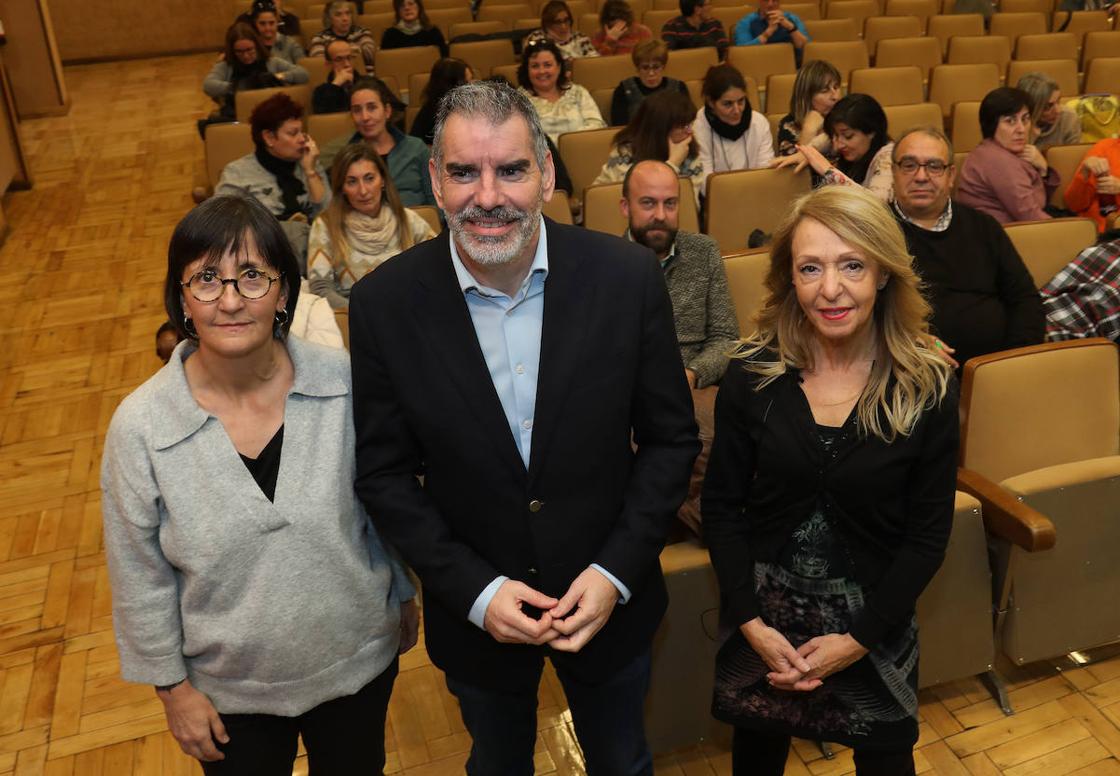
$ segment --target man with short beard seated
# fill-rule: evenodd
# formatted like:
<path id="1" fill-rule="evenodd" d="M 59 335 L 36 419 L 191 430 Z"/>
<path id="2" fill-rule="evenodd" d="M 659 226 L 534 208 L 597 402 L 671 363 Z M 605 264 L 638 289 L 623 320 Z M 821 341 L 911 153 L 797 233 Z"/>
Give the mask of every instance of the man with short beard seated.
<path id="1" fill-rule="evenodd" d="M 739 327 L 729 292 L 726 275 L 718 245 L 708 236 L 678 230 L 680 188 L 678 175 L 667 163 L 648 159 L 631 167 L 624 180 L 620 207 L 629 224 L 627 238 L 652 250 L 662 265 L 671 300 L 676 332 L 687 379 L 692 391 L 695 415 L 703 448 L 694 466 L 688 497 L 678 512 L 679 519 L 698 535 L 700 531 L 699 496 L 714 430 L 714 405 L 717 386 L 727 367 L 729 354 L 739 337 Z"/>

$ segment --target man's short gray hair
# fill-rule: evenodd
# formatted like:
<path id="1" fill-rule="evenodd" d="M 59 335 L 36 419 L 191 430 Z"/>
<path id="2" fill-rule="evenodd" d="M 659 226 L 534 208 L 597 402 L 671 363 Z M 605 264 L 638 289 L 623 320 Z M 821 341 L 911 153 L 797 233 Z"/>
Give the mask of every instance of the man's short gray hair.
<path id="1" fill-rule="evenodd" d="M 476 118 L 484 118 L 493 126 L 500 125 L 515 115 L 520 115 L 528 125 L 532 139 L 534 153 L 539 169 L 543 171 L 546 157 L 549 151 L 547 138 L 535 109 L 525 95 L 507 83 L 499 81 L 476 81 L 455 87 L 441 99 L 437 109 L 432 149 L 437 171 L 443 168 L 443 133 L 447 120 L 453 115 L 460 115 Z"/>

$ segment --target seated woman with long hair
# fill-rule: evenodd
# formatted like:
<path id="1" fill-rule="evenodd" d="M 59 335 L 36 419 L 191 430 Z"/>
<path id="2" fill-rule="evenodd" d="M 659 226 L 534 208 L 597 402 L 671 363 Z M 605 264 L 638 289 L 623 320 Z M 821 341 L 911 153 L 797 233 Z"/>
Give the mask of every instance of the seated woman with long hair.
<path id="1" fill-rule="evenodd" d="M 356 24 L 354 20 L 354 5 L 346 0 L 332 0 L 325 5 L 322 18 L 323 30 L 312 37 L 307 52 L 310 57 L 323 56 L 327 45 L 334 40 L 343 40 L 350 43 L 352 54 L 360 54 L 367 74 L 372 75 L 374 71 L 374 61 L 377 46 L 371 31 Z"/>
<path id="2" fill-rule="evenodd" d="M 529 99 L 540 119 L 542 127 L 553 143 L 557 143 L 561 133 L 601 128 L 606 126 L 599 109 L 586 87 L 571 82 L 565 70 L 561 52 L 553 42 L 546 40 L 532 44 L 523 51 L 518 73 L 519 86 Z"/>
<path id="3" fill-rule="evenodd" d="M 725 640 L 716 657 L 713 715 L 733 725 L 732 774 L 747 776 L 781 776 L 792 736 L 842 743 L 853 748 L 857 775 L 914 776 L 913 746 L 918 737 L 918 633 L 914 606 L 941 564 L 952 526 L 959 428 L 957 392 L 950 365 L 928 344 L 929 303 L 923 298 L 902 231 L 887 206 L 859 186 L 827 186 L 796 199 L 774 236 L 757 332 L 742 343 L 730 362 L 716 401 L 714 439 L 702 494 L 702 525 L 720 587 Z"/>
<path id="4" fill-rule="evenodd" d="M 1039 151 L 1044 152 L 1050 147 L 1058 145 L 1072 145 L 1080 143 L 1082 131 L 1081 122 L 1076 112 L 1071 108 L 1062 105 L 1062 96 L 1059 85 L 1051 76 L 1041 72 L 1029 72 L 1021 76 L 1015 87 L 1028 94 L 1033 128 L 1033 144 Z"/>
<path id="5" fill-rule="evenodd" d="M 693 131 L 705 177 L 714 172 L 766 168 L 774 158 L 773 140 L 769 123 L 766 117 L 752 108 L 747 93 L 747 85 L 743 76 L 734 66 L 724 64 L 709 68 L 703 82 L 702 92 L 705 103 L 697 113 Z"/>
<path id="6" fill-rule="evenodd" d="M 421 105 L 413 121 L 409 134 L 422 140 L 430 146 L 433 140 L 436 113 L 439 102 L 446 93 L 457 86 L 474 81 L 474 75 L 470 66 L 461 59 L 444 58 L 437 61 L 432 67 L 429 79 L 421 96 Z"/>
<path id="7" fill-rule="evenodd" d="M 235 107 L 234 100 L 236 92 L 287 85 L 306 83 L 310 77 L 305 69 L 279 57 L 269 55 L 268 50 L 254 28 L 246 22 L 236 22 L 227 29 L 223 57 L 213 65 L 203 83 L 203 91 L 217 103 L 218 107 L 211 120 L 235 121 Z"/>
<path id="8" fill-rule="evenodd" d="M 284 34 L 281 30 L 280 16 L 276 6 L 272 0 L 255 0 L 251 8 L 249 18 L 270 56 L 282 59 L 294 65 L 298 64 L 298 60 L 305 56 L 304 49 L 297 38 Z"/>
<path id="9" fill-rule="evenodd" d="M 863 94 L 851 94 L 838 101 L 825 118 L 825 133 L 831 140 L 832 151 L 839 158 L 834 164 L 811 145 L 799 145 L 797 154 L 780 158 L 775 167 L 809 165 L 822 185 L 862 185 L 885 203 L 890 201 L 893 188 L 892 156 L 894 144 L 889 136 L 887 118 L 881 106 L 873 97 Z"/>
<path id="10" fill-rule="evenodd" d="M 434 237 L 431 227 L 421 216 L 403 207 L 383 159 L 365 143 L 348 145 L 338 156 L 331 170 L 332 203 L 313 223 L 308 242 L 308 276 L 312 292 L 327 299 L 333 309 L 347 309 L 352 285 L 388 259 L 418 243 Z"/>
<path id="11" fill-rule="evenodd" d="M 395 25 L 385 30 L 381 39 L 381 48 L 385 50 L 411 47 L 434 46 L 439 47 L 441 57 L 446 57 L 448 53 L 448 46 L 440 29 L 431 23 L 423 7 L 423 0 L 393 0 L 393 7 L 396 19 Z"/>
<path id="12" fill-rule="evenodd" d="M 607 160 L 594 184 L 622 182 L 630 168 L 638 162 L 651 159 L 665 162 L 677 172 L 680 178 L 690 178 L 698 205 L 704 175 L 692 129 L 697 110 L 688 96 L 672 91 L 664 91 L 652 95 L 643 101 L 632 121 L 616 134 Z"/>
<path id="13" fill-rule="evenodd" d="M 566 70 L 570 76 L 572 59 L 600 56 L 588 36 L 575 30 L 575 19 L 568 5 L 562 0 L 550 0 L 541 7 L 541 27 L 533 31 L 524 39 L 522 50 L 531 45 L 547 40 L 556 44 L 564 59 Z"/>
<path id="14" fill-rule="evenodd" d="M 829 150 L 828 136 L 824 131 L 824 119 L 840 98 L 841 76 L 835 66 L 823 60 L 813 60 L 805 63 L 797 73 L 790 104 L 790 112 L 779 122 L 778 143 L 778 156 L 793 155 L 799 145 L 810 144 L 827 155 Z"/>

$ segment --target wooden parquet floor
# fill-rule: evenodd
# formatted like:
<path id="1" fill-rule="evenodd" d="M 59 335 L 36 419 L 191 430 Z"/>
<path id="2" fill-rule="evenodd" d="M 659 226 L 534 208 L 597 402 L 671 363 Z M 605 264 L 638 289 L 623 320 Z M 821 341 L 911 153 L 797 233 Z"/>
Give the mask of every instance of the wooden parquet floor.
<path id="1" fill-rule="evenodd" d="M 166 244 L 175 222 L 191 207 L 188 192 L 203 170 L 202 148 L 193 122 L 207 107 L 199 88 L 211 55 L 73 67 L 65 71 L 74 104 L 69 116 L 26 122 L 22 130 L 35 181 L 35 190 L 8 194 L 4 204 L 12 229 L 0 256 L 0 775 L 107 776 L 199 773 L 197 765 L 177 750 L 151 689 L 121 682 L 111 629 L 111 596 L 101 544 L 98 474 L 103 434 L 117 402 L 157 369 L 153 334 L 163 317 L 161 291 Z M 1120 775 L 1120 658 L 1060 674 L 1046 663 L 1008 671 L 1017 715 L 1005 719 L 977 681 L 960 681 L 922 693 L 918 771 L 943 776 Z M 406 656 L 391 704 L 388 735 L 390 772 L 419 776 L 461 773 L 469 743 L 454 703 L 421 646 Z M 537 773 L 584 773 L 565 703 L 554 676 L 547 673 L 541 687 Z M 658 758 L 657 775 L 730 774 L 730 755 L 711 744 Z M 809 743 L 797 742 L 786 773 L 828 776 L 854 772 L 849 751 L 828 762 Z"/>

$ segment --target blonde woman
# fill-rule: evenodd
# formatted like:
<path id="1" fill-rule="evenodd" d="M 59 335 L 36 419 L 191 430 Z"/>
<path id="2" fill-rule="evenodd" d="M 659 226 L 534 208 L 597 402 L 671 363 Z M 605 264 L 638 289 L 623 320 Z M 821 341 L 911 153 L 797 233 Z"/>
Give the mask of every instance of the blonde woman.
<path id="1" fill-rule="evenodd" d="M 810 145 L 828 156 L 830 151 L 829 138 L 824 128 L 825 118 L 840 98 L 841 75 L 834 65 L 822 60 L 814 60 L 807 63 L 799 70 L 795 80 L 789 113 L 780 121 L 778 136 L 778 156 L 784 156 L 796 153 L 798 145 Z"/>
<path id="2" fill-rule="evenodd" d="M 385 261 L 418 243 L 434 237 L 432 229 L 422 217 L 404 208 L 382 158 L 365 143 L 356 143 L 345 147 L 336 159 L 331 171 L 331 186 L 335 196 L 331 206 L 313 223 L 308 240 L 308 275 L 311 292 L 327 299 L 333 309 L 348 309 L 351 286 Z"/>
<path id="3" fill-rule="evenodd" d="M 921 295 L 902 232 L 885 205 L 863 188 L 831 185 L 798 199 L 775 236 L 757 334 L 741 343 L 721 385 L 715 412 L 715 436 L 702 497 L 703 527 L 726 606 L 722 614 L 730 635 L 718 654 L 713 713 L 734 726 L 733 774 L 782 774 L 792 736 L 845 743 L 854 748 L 857 774 L 913 775 L 912 747 L 917 738 L 917 635 L 914 602 L 941 564 L 952 521 L 958 437 L 957 394 L 949 365 L 925 344 L 930 307 Z"/>

